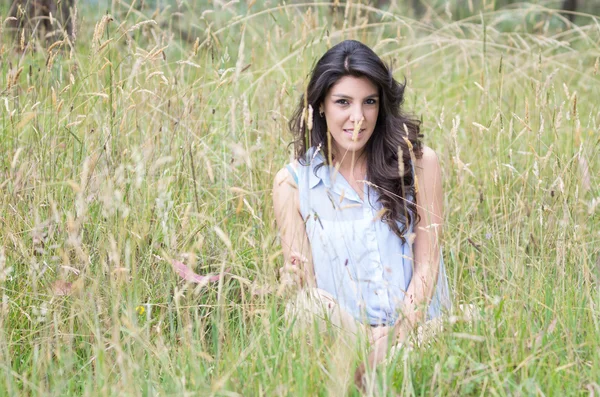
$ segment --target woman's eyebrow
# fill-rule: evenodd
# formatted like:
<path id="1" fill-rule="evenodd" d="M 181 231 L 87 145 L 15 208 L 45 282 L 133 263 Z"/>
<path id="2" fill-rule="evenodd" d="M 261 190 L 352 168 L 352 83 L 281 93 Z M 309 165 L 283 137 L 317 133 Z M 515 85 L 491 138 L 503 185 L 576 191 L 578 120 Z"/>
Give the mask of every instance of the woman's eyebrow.
<path id="1" fill-rule="evenodd" d="M 353 97 L 348 95 L 342 94 L 332 94 L 332 97 L 336 97 L 346 99 L 353 99 Z M 367 99 L 377 98 L 380 96 L 376 93 L 364 97 Z"/>

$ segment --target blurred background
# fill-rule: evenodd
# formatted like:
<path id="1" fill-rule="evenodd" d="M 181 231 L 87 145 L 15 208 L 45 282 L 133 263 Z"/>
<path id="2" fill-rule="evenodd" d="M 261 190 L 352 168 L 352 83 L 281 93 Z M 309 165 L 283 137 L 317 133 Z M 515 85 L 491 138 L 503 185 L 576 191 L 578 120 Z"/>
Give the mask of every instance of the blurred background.
<path id="1" fill-rule="evenodd" d="M 443 167 L 445 222 L 442 248 L 455 304 L 475 304 L 483 321 L 468 323 L 455 316 L 432 345 L 400 353 L 374 379 L 373 395 L 600 395 L 600 103 L 600 1 L 543 0 L 526 2 L 484 0 L 296 1 L 3 0 L 0 7 L 0 395 L 219 395 L 345 395 L 345 374 L 330 363 L 332 339 L 308 346 L 305 340 L 290 337 L 292 329 L 281 320 L 287 297 L 281 292 L 277 273 L 283 261 L 272 214 L 271 191 L 275 174 L 292 159 L 287 122 L 306 86 L 308 73 L 324 51 L 343 39 L 361 39 L 393 67 L 395 78 L 406 83 L 404 110 L 421 119 L 425 143 L 436 151 Z M 342 361 L 356 366 L 362 358 L 359 353 Z"/>

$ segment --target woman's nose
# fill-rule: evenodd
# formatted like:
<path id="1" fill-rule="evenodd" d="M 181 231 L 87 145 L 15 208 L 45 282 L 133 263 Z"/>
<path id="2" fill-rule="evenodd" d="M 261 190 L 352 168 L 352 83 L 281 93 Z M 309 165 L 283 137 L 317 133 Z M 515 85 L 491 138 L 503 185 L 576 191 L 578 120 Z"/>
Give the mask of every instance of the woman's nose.
<path id="1" fill-rule="evenodd" d="M 354 122 L 359 122 L 363 120 L 363 115 L 362 106 L 354 106 L 351 112 L 350 119 L 350 120 Z"/>

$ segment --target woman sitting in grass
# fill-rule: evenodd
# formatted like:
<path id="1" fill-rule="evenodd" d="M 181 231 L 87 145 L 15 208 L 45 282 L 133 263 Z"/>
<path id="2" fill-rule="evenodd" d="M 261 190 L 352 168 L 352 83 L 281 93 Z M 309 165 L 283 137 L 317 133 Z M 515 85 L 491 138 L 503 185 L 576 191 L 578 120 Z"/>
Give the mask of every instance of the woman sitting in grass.
<path id="1" fill-rule="evenodd" d="M 390 70 L 370 48 L 359 42 L 349 40 L 334 46 L 322 56 L 313 70 L 307 90 L 289 124 L 295 136 L 295 162 L 278 171 L 273 188 L 274 207 L 285 259 L 284 273 L 296 275 L 302 290 L 285 311 L 297 321 L 310 319 L 323 325 L 322 319 L 355 335 L 365 334 L 372 345 L 368 363 L 372 368 L 384 359 L 391 344 L 403 343 L 409 334 L 423 322 L 437 317 L 450 307 L 447 279 L 440 251 L 440 237 L 443 220 L 443 195 L 439 163 L 435 152 L 421 143 L 418 120 L 410 119 L 401 112 L 404 86 L 394 79 Z M 364 368 L 358 368 L 356 377 L 361 378 Z"/>

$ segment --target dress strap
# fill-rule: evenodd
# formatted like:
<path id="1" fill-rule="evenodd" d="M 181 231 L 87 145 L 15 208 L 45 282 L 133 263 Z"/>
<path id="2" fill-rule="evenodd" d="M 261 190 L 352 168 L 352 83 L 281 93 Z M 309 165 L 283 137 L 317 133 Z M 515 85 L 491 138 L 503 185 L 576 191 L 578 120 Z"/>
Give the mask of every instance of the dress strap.
<path id="1" fill-rule="evenodd" d="M 296 184 L 298 184 L 299 180 L 298 181 L 298 176 L 296 171 L 292 166 L 291 164 L 287 164 L 286 167 L 290 173 L 293 177 Z"/>

